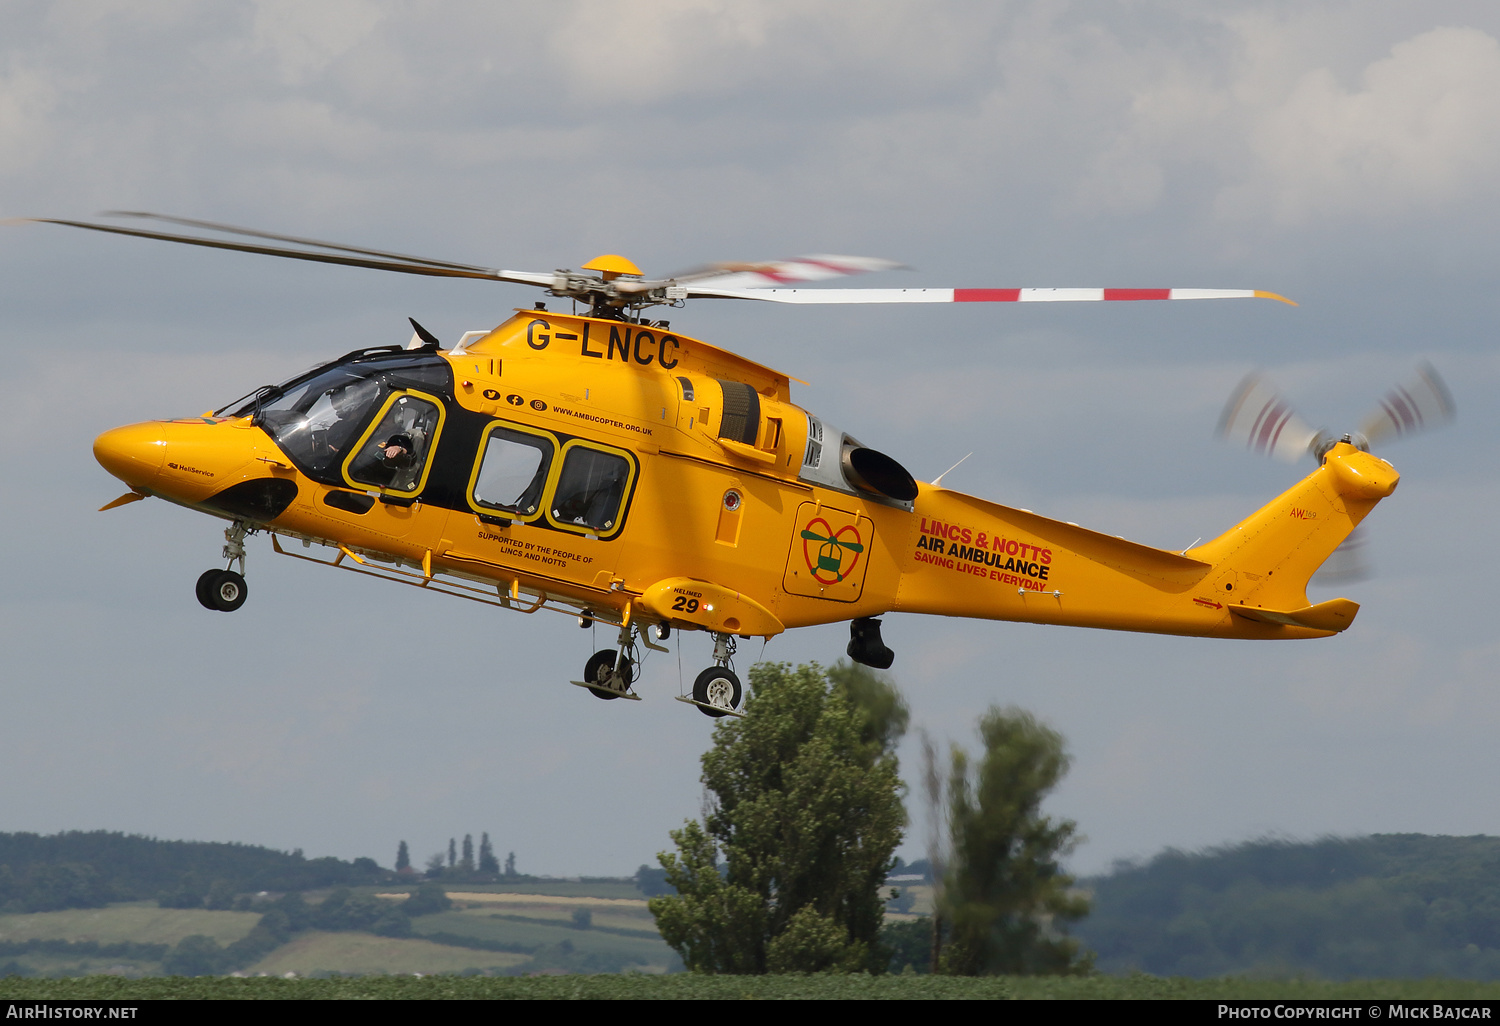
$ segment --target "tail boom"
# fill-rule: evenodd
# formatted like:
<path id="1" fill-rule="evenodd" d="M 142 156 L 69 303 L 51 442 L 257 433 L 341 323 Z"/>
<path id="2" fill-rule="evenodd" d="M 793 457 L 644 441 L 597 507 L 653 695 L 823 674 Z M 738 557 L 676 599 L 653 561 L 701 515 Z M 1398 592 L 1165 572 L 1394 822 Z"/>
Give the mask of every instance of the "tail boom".
<path id="1" fill-rule="evenodd" d="M 1308 578 L 1381 498 L 1393 492 L 1399 477 L 1389 464 L 1346 443 L 1338 443 L 1315 472 L 1220 537 L 1182 553 L 1161 550 L 941 488 L 922 484 L 912 520 L 917 530 L 906 553 L 893 610 L 1181 635 L 1257 639 L 1323 638 L 1349 627 L 1359 606 L 1346 598 L 1310 606 L 1305 592 Z"/>

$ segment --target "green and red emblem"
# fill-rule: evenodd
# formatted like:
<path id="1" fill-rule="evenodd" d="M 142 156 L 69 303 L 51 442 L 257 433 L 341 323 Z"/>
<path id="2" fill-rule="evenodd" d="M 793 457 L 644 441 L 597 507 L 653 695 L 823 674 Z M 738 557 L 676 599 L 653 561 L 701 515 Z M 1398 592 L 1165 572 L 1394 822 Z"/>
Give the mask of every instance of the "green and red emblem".
<path id="1" fill-rule="evenodd" d="M 814 578 L 822 584 L 828 585 L 840 583 L 853 571 L 864 549 L 860 534 L 854 525 L 848 525 L 835 532 L 824 518 L 817 517 L 807 523 L 800 533 L 803 543 L 805 561 Z"/>

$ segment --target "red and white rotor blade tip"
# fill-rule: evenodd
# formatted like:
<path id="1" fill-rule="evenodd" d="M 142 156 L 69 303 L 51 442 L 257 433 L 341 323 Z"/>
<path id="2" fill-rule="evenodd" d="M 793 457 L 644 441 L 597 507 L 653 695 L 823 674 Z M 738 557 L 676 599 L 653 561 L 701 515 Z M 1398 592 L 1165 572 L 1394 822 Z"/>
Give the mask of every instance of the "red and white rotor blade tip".
<path id="1" fill-rule="evenodd" d="M 1377 441 L 1413 434 L 1446 424 L 1455 418 L 1456 408 L 1448 388 L 1431 364 L 1424 363 L 1418 368 L 1414 377 L 1404 384 L 1391 388 L 1364 422 L 1360 430 L 1373 446 Z"/>
<path id="2" fill-rule="evenodd" d="M 1252 374 L 1243 381 L 1230 398 L 1218 424 L 1218 434 L 1230 441 L 1242 444 L 1250 450 L 1288 462 L 1294 462 L 1308 453 L 1320 434 L 1303 420 L 1264 379 Z"/>
<path id="3" fill-rule="evenodd" d="M 804 282 L 822 281 L 840 277 L 902 268 L 900 263 L 880 258 L 826 254 L 814 254 L 787 259 L 750 263 L 720 263 L 699 270 L 673 275 L 671 280 L 693 286 L 704 286 L 716 289 L 737 290 L 761 289 Z"/>
<path id="4" fill-rule="evenodd" d="M 1047 302 L 1099 302 L 1265 298 L 1295 305 L 1293 301 L 1274 293 L 1257 290 L 1207 289 L 1054 288 L 1007 288 L 985 289 L 937 288 L 870 289 L 804 289 L 728 287 L 724 281 L 704 279 L 687 286 L 690 296 L 749 299 L 773 302 L 816 305 L 829 304 Z"/>

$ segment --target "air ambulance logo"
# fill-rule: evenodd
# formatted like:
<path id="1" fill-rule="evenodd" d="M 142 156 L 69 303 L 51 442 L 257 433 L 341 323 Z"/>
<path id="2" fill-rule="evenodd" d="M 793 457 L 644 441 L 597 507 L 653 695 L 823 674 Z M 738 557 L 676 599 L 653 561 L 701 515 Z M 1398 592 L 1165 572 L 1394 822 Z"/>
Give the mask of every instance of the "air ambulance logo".
<path id="1" fill-rule="evenodd" d="M 835 531 L 823 517 L 817 517 L 810 521 L 801 531 L 805 561 L 815 580 L 824 585 L 842 582 L 854 569 L 865 549 L 856 526 L 850 525 Z"/>
<path id="2" fill-rule="evenodd" d="M 869 548 L 874 538 L 873 523 L 866 517 L 813 502 L 802 503 L 793 522 L 798 525 L 793 534 L 783 584 L 789 594 L 848 602 L 859 600 L 870 557 Z"/>

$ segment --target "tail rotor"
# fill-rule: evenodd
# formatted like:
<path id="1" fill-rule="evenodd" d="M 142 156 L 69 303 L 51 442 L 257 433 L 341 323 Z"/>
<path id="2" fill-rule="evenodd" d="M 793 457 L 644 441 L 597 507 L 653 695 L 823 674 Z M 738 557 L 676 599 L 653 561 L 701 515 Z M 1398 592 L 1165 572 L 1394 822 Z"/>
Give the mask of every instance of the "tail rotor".
<path id="1" fill-rule="evenodd" d="M 1360 431 L 1339 435 L 1311 427 L 1263 376 L 1253 373 L 1244 379 L 1229 398 L 1216 429 L 1219 437 L 1262 455 L 1290 463 L 1309 455 L 1320 462 L 1334 444 L 1343 439 L 1368 452 L 1372 445 L 1444 426 L 1453 420 L 1457 410 L 1450 391 L 1432 364 L 1421 363 L 1411 378 L 1389 390 L 1362 421 Z M 1315 574 L 1313 580 L 1321 585 L 1367 579 L 1372 574 L 1367 532 L 1363 526 L 1356 528 Z"/>

